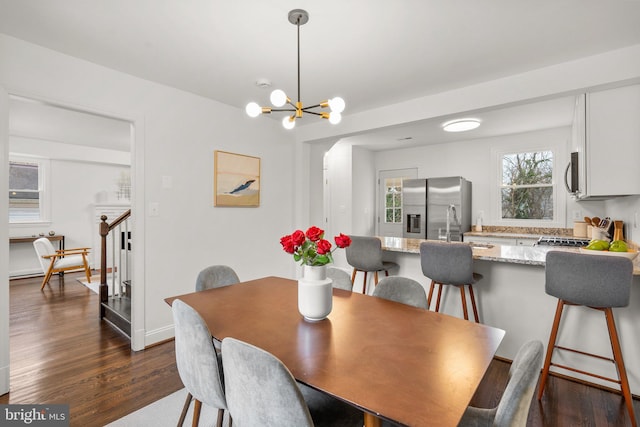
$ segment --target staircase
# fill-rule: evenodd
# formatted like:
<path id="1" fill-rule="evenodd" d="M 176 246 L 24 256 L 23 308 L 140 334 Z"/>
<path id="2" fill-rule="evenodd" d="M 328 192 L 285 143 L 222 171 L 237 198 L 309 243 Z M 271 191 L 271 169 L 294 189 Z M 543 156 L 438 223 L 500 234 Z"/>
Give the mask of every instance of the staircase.
<path id="1" fill-rule="evenodd" d="M 131 237 L 130 224 L 131 210 L 127 210 L 112 222 L 107 224 L 107 216 L 102 214 L 99 230 L 101 238 L 100 277 L 99 296 L 99 310 L 101 318 L 131 338 L 131 278 L 130 274 L 131 246 Z"/>

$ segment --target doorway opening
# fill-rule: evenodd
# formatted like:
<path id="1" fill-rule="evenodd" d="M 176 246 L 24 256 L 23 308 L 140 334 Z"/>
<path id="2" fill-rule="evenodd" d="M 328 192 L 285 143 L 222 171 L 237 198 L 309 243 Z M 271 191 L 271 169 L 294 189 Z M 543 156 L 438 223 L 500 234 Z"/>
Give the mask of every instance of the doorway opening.
<path id="1" fill-rule="evenodd" d="M 94 292 L 98 291 L 101 250 L 100 217 L 105 214 L 111 222 L 122 213 L 133 208 L 132 203 L 135 197 L 135 191 L 131 184 L 134 173 L 133 155 L 135 144 L 135 128 L 138 121 L 58 103 L 11 94 L 8 101 L 9 131 L 9 163 L 13 158 L 44 159 L 49 166 L 47 175 L 40 181 L 39 189 L 48 196 L 41 201 L 47 203 L 46 214 L 35 221 L 18 221 L 9 223 L 9 237 L 50 235 L 63 236 L 67 248 L 82 247 L 91 247 L 90 266 L 93 272 L 91 283 L 81 283 Z M 9 249 L 9 279 L 42 273 L 38 260 L 31 244 L 11 245 Z M 144 304 L 133 304 L 134 298 L 143 301 L 144 295 L 142 291 L 134 293 L 130 291 L 126 296 L 131 298 L 128 317 L 130 322 L 134 319 L 133 311 Z M 128 235 L 128 250 L 136 246 L 136 233 L 133 225 Z M 9 199 L 9 210 L 20 205 L 20 199 Z M 131 333 L 132 347 L 142 347 L 143 343 L 135 343 Z M 49 288 L 55 288 L 56 282 L 52 279 Z M 9 183 L 20 181 L 9 176 Z M 97 314 L 101 308 L 96 304 L 95 310 Z"/>

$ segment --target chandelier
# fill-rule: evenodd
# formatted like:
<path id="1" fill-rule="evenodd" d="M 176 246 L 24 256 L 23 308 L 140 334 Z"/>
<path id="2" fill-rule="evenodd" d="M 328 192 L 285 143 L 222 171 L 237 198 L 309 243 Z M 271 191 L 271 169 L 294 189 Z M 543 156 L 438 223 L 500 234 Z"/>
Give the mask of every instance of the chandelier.
<path id="1" fill-rule="evenodd" d="M 293 103 L 283 90 L 277 89 L 272 92 L 270 98 L 272 105 L 277 108 L 267 107 L 262 107 L 255 102 L 250 102 L 246 107 L 246 113 L 251 117 L 256 117 L 261 114 L 269 114 L 272 112 L 287 112 L 292 114 L 285 116 L 282 121 L 284 129 L 294 129 L 297 118 L 302 118 L 304 113 L 312 114 L 328 120 L 333 124 L 338 124 L 341 120 L 341 114 L 345 107 L 345 102 L 341 97 L 337 97 L 304 108 L 300 98 L 300 26 L 308 22 L 309 16 L 305 10 L 299 9 L 294 9 L 289 12 L 288 17 L 289 22 L 297 26 L 297 57 L 298 95 L 297 102 Z M 330 112 L 324 112 L 312 111 L 317 108 L 329 108 Z"/>

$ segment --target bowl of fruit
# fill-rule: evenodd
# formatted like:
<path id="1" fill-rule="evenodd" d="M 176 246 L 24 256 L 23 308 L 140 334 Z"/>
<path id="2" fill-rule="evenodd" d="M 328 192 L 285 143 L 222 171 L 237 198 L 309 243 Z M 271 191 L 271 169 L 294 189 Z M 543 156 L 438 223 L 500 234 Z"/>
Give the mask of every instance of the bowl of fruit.
<path id="1" fill-rule="evenodd" d="M 625 257 L 633 260 L 638 255 L 638 251 L 634 248 L 631 248 L 624 240 L 615 240 L 611 242 L 605 241 L 607 240 L 593 239 L 585 248 L 580 248 L 580 252 L 582 253 L 594 255 L 619 256 Z"/>

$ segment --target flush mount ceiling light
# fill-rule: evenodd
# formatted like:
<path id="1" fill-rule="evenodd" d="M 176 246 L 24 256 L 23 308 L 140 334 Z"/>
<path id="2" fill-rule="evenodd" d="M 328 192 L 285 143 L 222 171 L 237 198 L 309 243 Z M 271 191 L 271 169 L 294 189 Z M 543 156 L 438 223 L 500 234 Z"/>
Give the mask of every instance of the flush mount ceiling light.
<path id="1" fill-rule="evenodd" d="M 293 129 L 298 118 L 302 118 L 304 113 L 312 114 L 328 120 L 333 124 L 338 124 L 341 120 L 341 114 L 345 107 L 345 102 L 341 97 L 336 97 L 304 108 L 300 98 L 300 26 L 308 22 L 309 16 L 305 10 L 299 9 L 294 9 L 289 12 L 288 18 L 289 22 L 297 26 L 298 50 L 297 54 L 298 58 L 297 68 L 298 78 L 298 95 L 297 102 L 294 104 L 284 91 L 277 89 L 272 92 L 270 98 L 271 102 L 275 108 L 267 107 L 262 107 L 255 102 L 250 102 L 246 107 L 246 113 L 251 117 L 256 117 L 261 114 L 269 114 L 272 112 L 289 112 L 294 113 L 284 117 L 282 123 L 286 129 Z M 311 111 L 316 108 L 326 108 L 330 108 L 330 112 L 323 112 Z M 279 108 L 288 104 L 291 108 Z"/>
<path id="2" fill-rule="evenodd" d="M 471 118 L 467 118 L 463 119 L 458 119 L 447 122 L 441 125 L 444 131 L 451 132 L 460 132 L 465 131 L 472 130 L 480 126 L 480 120 Z"/>

